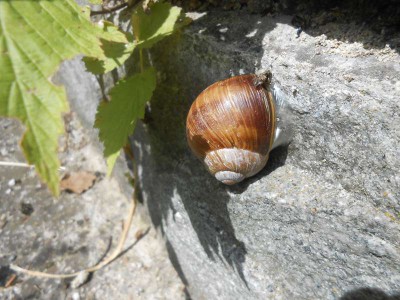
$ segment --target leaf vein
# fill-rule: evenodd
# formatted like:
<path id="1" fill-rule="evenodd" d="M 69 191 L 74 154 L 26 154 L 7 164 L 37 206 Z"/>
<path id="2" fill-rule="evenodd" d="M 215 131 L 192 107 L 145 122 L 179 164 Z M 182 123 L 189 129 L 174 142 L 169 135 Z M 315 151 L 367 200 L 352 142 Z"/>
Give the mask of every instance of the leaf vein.
<path id="1" fill-rule="evenodd" d="M 60 59 L 62 59 L 62 55 L 52 46 L 40 32 L 40 31 L 35 28 L 28 20 L 26 17 L 17 10 L 16 9 L 15 7 L 11 6 L 21 17 L 25 22 L 33 31 L 39 38 L 44 41 L 53 52 L 57 54 Z"/>
<path id="2" fill-rule="evenodd" d="M 88 50 L 91 49 L 87 46 L 89 45 L 82 44 L 81 40 L 77 39 L 75 35 L 71 34 L 69 30 L 65 27 L 63 25 L 47 8 L 42 5 L 41 6 L 47 13 L 50 17 L 52 17 L 55 22 L 60 25 L 60 26 L 67 35 L 68 35 L 78 46 L 79 44 L 80 50 L 86 49 L 84 50 Z M 92 42 L 88 40 L 86 40 L 89 42 Z"/>

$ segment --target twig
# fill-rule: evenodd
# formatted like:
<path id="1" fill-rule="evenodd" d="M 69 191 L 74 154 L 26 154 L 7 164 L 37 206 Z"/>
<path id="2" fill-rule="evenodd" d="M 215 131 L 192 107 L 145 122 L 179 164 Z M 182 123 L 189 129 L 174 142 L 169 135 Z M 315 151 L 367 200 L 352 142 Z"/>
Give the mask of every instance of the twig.
<path id="1" fill-rule="evenodd" d="M 10 287 L 14 282 L 17 277 L 14 273 L 7 281 L 5 285 L 3 286 L 6 288 Z"/>
<path id="2" fill-rule="evenodd" d="M 110 8 L 104 8 L 103 10 L 97 11 L 91 11 L 90 16 L 98 15 L 102 14 L 106 14 L 119 10 L 128 6 L 128 2 L 125 2 L 123 3 Z"/>
<path id="3" fill-rule="evenodd" d="M 18 167 L 22 167 L 33 168 L 34 166 L 35 165 L 30 165 L 26 163 L 14 162 L 10 162 L 0 161 L 0 166 L 7 166 Z"/>
<path id="4" fill-rule="evenodd" d="M 103 8 L 103 10 L 97 11 L 91 11 L 90 16 L 98 15 L 103 14 L 107 14 L 124 8 L 128 7 L 132 9 L 135 9 L 137 5 L 142 1 L 140 0 L 134 0 L 129 6 L 128 2 L 125 2 L 123 3 L 110 8 Z"/>
<path id="5" fill-rule="evenodd" d="M 10 269 L 14 271 L 32 276 L 46 278 L 54 278 L 58 279 L 63 278 L 70 278 L 75 277 L 79 275 L 83 272 L 91 273 L 96 271 L 102 268 L 110 263 L 120 255 L 130 229 L 136 208 L 136 198 L 134 195 L 132 202 L 126 221 L 124 223 L 123 229 L 117 246 L 111 255 L 105 259 L 94 266 L 77 272 L 66 274 L 53 274 L 44 272 L 28 270 L 12 264 L 10 265 Z"/>
<path id="6" fill-rule="evenodd" d="M 19 167 L 33 168 L 36 166 L 25 163 L 17 162 L 12 162 L 0 161 L 0 166 L 4 166 Z M 66 168 L 62 166 L 58 168 L 61 171 L 65 171 L 66 169 Z"/>

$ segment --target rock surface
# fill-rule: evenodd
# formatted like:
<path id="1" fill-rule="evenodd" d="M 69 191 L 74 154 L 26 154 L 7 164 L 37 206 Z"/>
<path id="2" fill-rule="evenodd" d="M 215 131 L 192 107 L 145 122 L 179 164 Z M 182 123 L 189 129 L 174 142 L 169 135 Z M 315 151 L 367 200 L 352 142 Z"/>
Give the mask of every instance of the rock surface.
<path id="1" fill-rule="evenodd" d="M 132 139 L 137 161 L 143 200 L 149 211 L 152 222 L 161 229 L 167 239 L 170 257 L 193 299 L 398 299 L 400 295 L 400 75 L 399 49 L 388 45 L 367 27 L 329 22 L 302 32 L 299 37 L 295 27 L 291 25 L 292 16 L 263 16 L 214 11 L 197 18 L 182 34 L 161 43 L 152 53 L 153 64 L 159 71 L 160 84 L 154 95 L 150 111 Z M 292 143 L 287 147 L 274 150 L 266 167 L 261 173 L 233 187 L 224 186 L 212 178 L 188 150 L 185 134 L 185 119 L 191 103 L 204 88 L 220 79 L 265 68 L 270 68 L 288 98 L 295 131 Z"/>

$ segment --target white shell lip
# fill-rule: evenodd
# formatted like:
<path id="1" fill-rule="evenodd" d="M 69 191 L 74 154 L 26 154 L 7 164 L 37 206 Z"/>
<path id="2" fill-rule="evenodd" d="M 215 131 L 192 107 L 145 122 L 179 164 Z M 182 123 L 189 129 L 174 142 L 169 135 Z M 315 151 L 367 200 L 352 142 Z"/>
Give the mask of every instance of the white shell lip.
<path id="1" fill-rule="evenodd" d="M 238 173 L 230 171 L 220 171 L 216 173 L 215 174 L 215 178 L 223 183 L 228 185 L 232 185 L 242 181 L 245 177 L 243 174 Z"/>
<path id="2" fill-rule="evenodd" d="M 276 109 L 276 118 L 277 118 L 275 135 L 273 144 L 271 150 L 276 148 L 280 146 L 287 145 L 290 143 L 293 138 L 293 126 L 291 123 L 291 114 L 289 110 L 288 103 L 288 97 L 276 82 L 272 82 L 271 89 Z"/>

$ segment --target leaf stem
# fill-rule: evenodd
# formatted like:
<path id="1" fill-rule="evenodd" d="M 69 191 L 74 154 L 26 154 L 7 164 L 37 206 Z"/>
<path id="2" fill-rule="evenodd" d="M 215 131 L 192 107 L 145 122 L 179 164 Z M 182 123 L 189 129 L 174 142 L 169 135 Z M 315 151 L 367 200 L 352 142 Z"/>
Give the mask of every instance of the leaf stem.
<path id="1" fill-rule="evenodd" d="M 144 65 L 143 52 L 141 47 L 139 50 L 140 61 L 140 65 L 141 73 L 145 72 L 144 71 Z"/>

